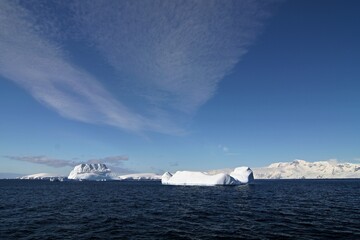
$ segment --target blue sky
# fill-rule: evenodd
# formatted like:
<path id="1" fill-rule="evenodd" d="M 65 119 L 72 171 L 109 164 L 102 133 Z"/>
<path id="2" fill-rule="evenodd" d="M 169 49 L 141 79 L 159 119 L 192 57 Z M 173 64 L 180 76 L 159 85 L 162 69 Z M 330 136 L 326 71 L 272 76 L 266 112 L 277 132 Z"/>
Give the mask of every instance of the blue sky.
<path id="1" fill-rule="evenodd" d="M 105 162 L 118 173 L 172 171 L 184 169 L 199 170 L 234 167 L 242 165 L 257 167 L 280 161 L 290 161 L 297 158 L 313 161 L 332 159 L 345 162 L 358 162 L 360 158 L 360 30 L 358 26 L 360 5 L 357 1 L 317 1 L 104 1 L 0 1 L 0 172 L 27 174 L 45 172 L 67 174 L 75 164 L 85 162 Z"/>

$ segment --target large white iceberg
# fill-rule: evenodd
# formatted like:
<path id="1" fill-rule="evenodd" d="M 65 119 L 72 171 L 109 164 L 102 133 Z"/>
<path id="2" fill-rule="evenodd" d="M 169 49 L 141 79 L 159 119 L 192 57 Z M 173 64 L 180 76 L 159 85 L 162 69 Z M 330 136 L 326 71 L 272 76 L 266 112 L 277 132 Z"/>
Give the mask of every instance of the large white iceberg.
<path id="1" fill-rule="evenodd" d="M 82 164 L 75 166 L 73 170 L 69 173 L 68 179 L 81 180 L 103 181 L 104 181 L 113 179 L 112 178 L 110 174 L 111 174 L 111 170 L 104 164 L 99 163 L 97 164 Z"/>
<path id="2" fill-rule="evenodd" d="M 210 174 L 205 172 L 183 171 L 178 171 L 173 175 L 167 171 L 162 177 L 162 184 L 167 185 L 179 185 L 202 186 L 206 186 L 229 185 L 236 185 L 245 184 L 250 182 L 254 179 L 253 174 L 251 169 L 247 167 L 239 167 L 234 169 L 234 171 L 229 174 L 223 173 L 214 174 Z"/>

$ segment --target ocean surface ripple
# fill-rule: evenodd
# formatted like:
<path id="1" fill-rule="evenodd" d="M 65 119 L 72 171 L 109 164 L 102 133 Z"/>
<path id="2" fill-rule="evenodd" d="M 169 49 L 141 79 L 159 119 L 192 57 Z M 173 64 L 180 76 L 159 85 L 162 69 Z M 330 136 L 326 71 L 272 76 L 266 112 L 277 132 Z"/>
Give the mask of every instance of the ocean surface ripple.
<path id="1" fill-rule="evenodd" d="M 0 239 L 331 239 L 360 239 L 360 180 L 257 180 L 254 184 L 234 187 L 203 187 L 163 186 L 158 182 L 53 182 L 37 180 L 0 180 Z"/>

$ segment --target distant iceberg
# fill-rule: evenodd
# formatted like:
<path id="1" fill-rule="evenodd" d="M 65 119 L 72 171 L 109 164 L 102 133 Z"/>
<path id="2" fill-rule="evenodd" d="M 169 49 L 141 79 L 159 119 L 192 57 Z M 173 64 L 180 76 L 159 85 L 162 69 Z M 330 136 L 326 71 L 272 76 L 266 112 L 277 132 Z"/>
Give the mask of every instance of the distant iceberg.
<path id="1" fill-rule="evenodd" d="M 229 174 L 223 173 L 214 174 L 210 174 L 205 172 L 183 171 L 178 171 L 173 175 L 168 172 L 164 173 L 161 180 L 163 185 L 178 185 L 201 186 L 206 186 L 229 185 L 236 185 L 245 184 L 250 182 L 254 179 L 252 170 L 247 167 L 239 167 L 234 169 L 234 171 Z"/>
<path id="2" fill-rule="evenodd" d="M 82 180 L 101 181 L 112 180 L 111 174 L 111 170 L 104 164 L 99 163 L 97 164 L 82 164 L 75 166 L 73 170 L 69 173 L 68 179 L 78 180 Z"/>
<path id="3" fill-rule="evenodd" d="M 20 177 L 20 179 L 25 180 L 44 180 L 59 181 L 63 181 L 67 179 L 67 177 L 58 175 L 59 174 L 43 173 L 40 173 L 36 174 L 28 175 Z"/>
<path id="4" fill-rule="evenodd" d="M 118 179 L 121 180 L 135 180 L 139 181 L 148 180 L 161 180 L 162 177 L 163 176 L 152 173 L 135 173 L 137 174 L 132 174 L 122 175 L 118 176 Z"/>

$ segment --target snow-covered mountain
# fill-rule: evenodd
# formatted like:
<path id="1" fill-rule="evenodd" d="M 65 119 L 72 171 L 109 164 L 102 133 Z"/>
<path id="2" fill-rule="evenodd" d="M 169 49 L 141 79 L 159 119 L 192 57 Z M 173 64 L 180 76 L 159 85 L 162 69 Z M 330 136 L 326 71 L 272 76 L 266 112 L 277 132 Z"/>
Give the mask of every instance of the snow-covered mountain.
<path id="1" fill-rule="evenodd" d="M 112 178 L 110 174 L 111 174 L 111 170 L 104 164 L 99 163 L 97 164 L 82 164 L 75 166 L 73 170 L 69 173 L 68 179 L 81 180 L 91 180 L 98 181 L 111 180 Z"/>
<path id="2" fill-rule="evenodd" d="M 20 179 L 25 179 L 30 180 L 28 179 L 35 180 L 53 180 L 62 181 L 68 177 L 57 175 L 59 174 L 43 173 L 40 173 L 36 174 L 28 175 L 20 177 Z"/>
<path id="3" fill-rule="evenodd" d="M 344 163 L 338 163 L 335 161 L 327 161 L 309 162 L 302 160 L 295 160 L 291 162 L 287 162 L 271 163 L 268 167 L 258 168 L 253 168 L 254 175 L 255 179 L 300 179 L 304 178 L 308 179 L 329 178 L 360 178 L 360 164 Z"/>

